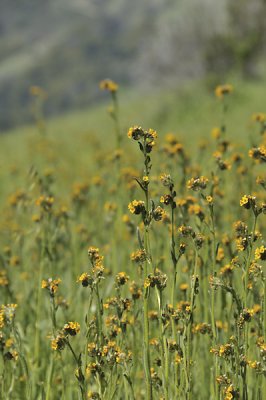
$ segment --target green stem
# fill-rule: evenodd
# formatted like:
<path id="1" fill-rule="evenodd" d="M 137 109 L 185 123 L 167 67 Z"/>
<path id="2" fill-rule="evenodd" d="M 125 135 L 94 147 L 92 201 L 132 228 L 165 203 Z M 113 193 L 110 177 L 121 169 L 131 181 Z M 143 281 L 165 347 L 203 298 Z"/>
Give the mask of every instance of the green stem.
<path id="1" fill-rule="evenodd" d="M 41 303 L 41 289 L 42 291 L 41 284 L 44 266 L 45 245 L 46 241 L 45 242 L 45 238 L 43 238 L 42 243 L 41 253 L 40 260 L 40 267 L 37 282 L 38 287 L 37 288 L 37 301 L 36 312 L 35 333 L 35 338 L 34 353 L 34 357 L 35 363 L 38 359 L 38 358 L 40 351 L 40 334 L 39 323 L 40 319 Z"/>
<path id="2" fill-rule="evenodd" d="M 168 351 L 166 339 L 164 330 L 163 319 L 162 296 L 162 292 L 160 291 L 156 288 L 157 297 L 158 301 L 159 314 L 160 318 L 159 317 L 160 331 L 161 359 L 162 365 L 163 383 L 164 395 L 164 399 L 167 400 L 169 399 L 168 393 L 169 377 L 169 368 Z"/>
<path id="3" fill-rule="evenodd" d="M 128 385 L 130 389 L 131 400 L 135 400 L 135 396 L 132 382 L 129 376 L 129 374 L 128 376 L 125 372 L 124 375 L 123 375 L 128 384 Z"/>
<path id="4" fill-rule="evenodd" d="M 99 344 L 102 345 L 103 339 L 102 321 L 102 306 L 100 297 L 99 293 L 98 282 L 96 285 L 96 289 L 97 307 L 97 324 L 98 330 Z"/>
<path id="5" fill-rule="evenodd" d="M 198 252 L 197 247 L 195 250 L 195 255 L 194 268 L 193 275 L 192 280 L 193 278 L 191 289 L 191 296 L 190 301 L 191 313 L 188 326 L 187 345 L 187 371 L 188 381 L 187 394 L 187 398 L 190 399 L 191 397 L 192 391 L 191 382 L 192 384 L 192 379 L 190 365 L 191 365 L 192 343 L 192 333 L 193 317 L 195 300 L 196 280 L 197 274 Z"/>
<path id="6" fill-rule="evenodd" d="M 247 308 L 248 304 L 248 287 L 249 269 L 251 261 L 252 256 L 255 233 L 257 221 L 257 216 L 258 215 L 254 214 L 254 220 L 250 244 L 248 256 L 246 263 L 245 277 L 244 288 L 244 307 Z M 242 377 L 243 379 L 243 400 L 248 400 L 248 392 L 247 373 L 247 369 L 245 365 Z M 248 326 L 247 323 L 244 329 L 244 346 L 245 356 L 247 360 L 248 358 Z"/>
<path id="7" fill-rule="evenodd" d="M 146 288 L 144 293 L 143 306 L 144 311 L 143 315 L 144 321 L 144 363 L 146 379 L 146 399 L 148 400 L 152 400 L 152 386 L 150 368 L 150 361 L 149 340 L 149 330 L 148 309 L 148 302 L 149 290 L 150 289 Z"/>
<path id="8" fill-rule="evenodd" d="M 81 364 L 69 341 L 70 340 L 66 340 L 66 343 L 68 347 L 69 348 L 77 366 L 78 371 L 80 378 L 79 380 L 78 378 L 82 400 L 85 400 L 86 396 L 85 385 L 84 387 L 85 379 L 85 378 L 81 370 Z"/>
<path id="9" fill-rule="evenodd" d="M 119 150 L 121 147 L 122 138 L 119 121 L 119 109 L 117 97 L 116 92 L 112 92 L 111 91 L 114 110 L 113 118 L 115 123 L 115 128 L 117 143 L 117 149 Z"/>
<path id="10" fill-rule="evenodd" d="M 45 400 L 49 400 L 50 399 L 51 385 L 52 387 L 51 383 L 53 372 L 53 355 L 51 355 L 50 367 L 49 368 L 47 376 L 46 391 L 46 393 Z"/>
<path id="11" fill-rule="evenodd" d="M 174 224 L 175 220 L 174 216 L 175 216 L 174 212 L 174 208 L 172 206 L 171 215 L 171 255 L 173 266 L 173 282 L 171 300 L 173 308 L 174 306 L 175 299 L 176 283 L 177 273 L 176 269 L 179 258 L 180 257 L 176 258 L 175 246 L 174 231 Z"/>
<path id="12" fill-rule="evenodd" d="M 149 319 L 148 315 L 149 309 L 149 288 L 144 289 L 143 307 L 144 329 L 144 364 L 146 380 L 146 400 L 152 400 L 153 396 L 152 391 L 152 386 L 150 366 L 150 359 L 149 336 Z M 144 231 L 144 244 L 146 252 L 148 253 L 149 243 L 149 227 L 150 226 L 146 225 Z M 144 153 L 145 175 L 149 176 L 149 172 L 146 160 L 147 155 L 146 154 L 146 143 L 144 139 Z M 145 194 L 146 212 L 148 216 L 149 210 L 149 193 L 148 188 L 145 190 Z M 148 259 L 146 258 L 144 265 L 144 283 L 148 276 Z"/>
<path id="13" fill-rule="evenodd" d="M 248 256 L 246 264 L 245 279 L 245 284 L 244 291 L 245 289 L 244 296 L 244 303 L 245 309 L 247 306 L 248 288 L 249 266 L 250 267 L 251 260 L 253 247 L 254 240 L 256 227 L 257 223 L 257 215 L 254 216 L 254 221 L 252 230 L 252 234 L 250 244 Z"/>
<path id="14" fill-rule="evenodd" d="M 214 213 L 213 206 L 211 206 L 210 213 L 211 219 L 211 223 L 212 245 L 211 249 L 212 255 L 212 276 L 215 277 L 216 275 L 216 236 L 215 232 Z M 211 321 L 213 340 L 213 346 L 215 346 L 217 342 L 217 335 L 215 319 L 215 289 L 211 287 Z M 215 358 L 215 374 L 213 378 L 214 380 L 214 386 L 215 400 L 219 400 L 219 388 L 216 379 L 218 372 L 217 360 Z"/>
<path id="15" fill-rule="evenodd" d="M 87 324 L 86 331 L 86 336 L 85 351 L 85 355 L 84 366 L 83 373 L 85 377 L 86 375 L 86 369 L 88 362 L 88 352 L 89 334 L 89 330 L 88 326 L 89 318 L 91 307 L 93 297 L 91 291 L 90 296 L 90 298 L 88 310 L 86 317 Z"/>

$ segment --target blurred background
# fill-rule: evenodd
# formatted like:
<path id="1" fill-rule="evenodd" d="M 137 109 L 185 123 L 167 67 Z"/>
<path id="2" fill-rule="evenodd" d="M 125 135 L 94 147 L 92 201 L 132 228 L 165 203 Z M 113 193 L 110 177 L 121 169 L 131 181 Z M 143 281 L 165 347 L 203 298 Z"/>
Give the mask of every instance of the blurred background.
<path id="1" fill-rule="evenodd" d="M 160 89 L 178 88 L 188 81 L 203 80 L 208 88 L 212 88 L 217 83 L 222 83 L 231 74 L 236 73 L 245 80 L 264 80 L 266 75 L 266 0 L 135 0 L 0 0 L 0 131 L 3 132 L 21 124 L 32 121 L 29 87 L 35 85 L 42 87 L 48 94 L 48 99 L 45 103 L 45 116 L 52 116 L 100 103 L 105 96 L 99 89 L 98 84 L 101 79 L 110 78 L 116 81 L 124 88 L 138 93 Z"/>

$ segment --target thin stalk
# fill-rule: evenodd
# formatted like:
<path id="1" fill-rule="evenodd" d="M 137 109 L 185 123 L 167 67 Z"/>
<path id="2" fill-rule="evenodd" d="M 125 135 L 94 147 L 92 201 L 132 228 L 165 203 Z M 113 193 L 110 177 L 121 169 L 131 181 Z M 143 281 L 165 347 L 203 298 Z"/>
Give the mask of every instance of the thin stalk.
<path id="1" fill-rule="evenodd" d="M 86 398 L 86 393 L 84 384 L 85 380 L 85 379 L 82 373 L 81 370 L 80 360 L 79 360 L 70 343 L 69 340 L 66 340 L 66 343 L 71 352 L 72 355 L 74 359 L 80 374 L 83 376 L 80 377 L 82 378 L 78 380 L 79 382 L 80 391 L 82 400 L 85 400 Z"/>
<path id="2" fill-rule="evenodd" d="M 50 296 L 51 315 L 53 331 L 54 334 L 56 330 L 56 309 L 54 296 Z"/>
<path id="3" fill-rule="evenodd" d="M 212 260 L 212 276 L 215 277 L 216 275 L 216 235 L 215 230 L 214 213 L 213 206 L 211 206 L 210 212 L 211 220 L 211 224 L 212 244 L 211 248 Z M 217 342 L 217 335 L 215 319 L 215 289 L 211 287 L 211 321 L 213 340 L 213 346 L 215 346 Z M 219 400 L 219 389 L 218 384 L 216 380 L 216 378 L 218 374 L 218 367 L 216 357 L 215 359 L 215 369 L 214 384 L 215 400 Z"/>
<path id="4" fill-rule="evenodd" d="M 86 332 L 86 336 L 85 351 L 84 349 L 85 355 L 84 366 L 83 373 L 85 377 L 86 375 L 86 369 L 88 362 L 88 350 L 89 336 L 89 332 L 88 325 L 87 326 Z M 91 309 L 92 300 L 93 296 L 91 291 L 89 305 L 87 315 L 86 314 L 87 324 L 88 324 L 90 311 Z"/>
<path id="5" fill-rule="evenodd" d="M 179 260 L 180 256 L 176 257 L 175 238 L 174 234 L 175 234 L 174 228 L 175 224 L 175 213 L 174 211 L 175 209 L 172 203 L 171 208 L 171 256 L 173 267 L 173 281 L 171 297 L 171 303 L 174 308 L 175 300 L 176 287 L 177 273 L 177 264 Z M 178 366 L 179 365 L 175 364 L 174 371 L 174 396 L 177 397 L 178 393 Z M 175 326 L 175 322 L 173 318 L 171 318 L 171 324 L 172 336 L 173 340 L 177 341 L 176 334 Z M 169 362 L 166 363 L 169 364 Z M 167 355 L 168 357 L 168 352 Z"/>
<path id="6" fill-rule="evenodd" d="M 245 279 L 245 284 L 244 291 L 245 289 L 244 298 L 244 303 L 245 309 L 247 306 L 248 288 L 248 282 L 249 270 L 252 254 L 254 239 L 257 222 L 257 215 L 255 214 L 254 218 L 254 222 L 253 224 L 251 240 L 249 250 L 248 256 L 246 264 Z"/>
<path id="7" fill-rule="evenodd" d="M 125 380 L 126 380 L 128 385 L 130 389 L 130 395 L 131 400 L 135 400 L 135 396 L 132 382 L 129 376 L 125 373 L 124 372 L 124 376 L 123 374 Z"/>
<path id="8" fill-rule="evenodd" d="M 163 311 L 162 306 L 162 292 L 160 291 L 156 288 L 157 297 L 158 301 L 159 314 L 160 318 L 159 317 L 160 331 L 161 353 L 161 355 L 163 379 L 164 399 L 167 400 L 169 399 L 168 391 L 169 381 L 169 368 L 168 351 L 166 339 L 164 329 L 162 318 Z"/>
<path id="9" fill-rule="evenodd" d="M 147 400 L 151 400 L 152 398 L 152 386 L 150 370 L 150 362 L 149 341 L 149 332 L 148 311 L 148 289 L 145 289 L 144 300 L 144 361 L 146 380 L 146 396 Z"/>
<path id="10" fill-rule="evenodd" d="M 96 289 L 97 307 L 97 321 L 98 333 L 99 341 L 100 345 L 102 345 L 103 339 L 102 320 L 102 306 L 100 297 L 99 293 L 98 282 L 96 285 Z"/>
<path id="11" fill-rule="evenodd" d="M 257 216 L 258 215 L 254 214 L 254 219 L 252 231 L 251 239 L 248 256 L 247 258 L 244 282 L 244 307 L 247 308 L 248 304 L 248 285 L 249 269 L 251 261 L 254 240 L 257 221 Z M 243 382 L 243 400 L 248 400 L 248 391 L 247 374 L 247 370 L 246 366 L 242 367 L 244 368 L 242 376 Z M 244 329 L 244 345 L 245 355 L 248 360 L 248 327 L 247 323 Z"/>
<path id="12" fill-rule="evenodd" d="M 173 282 L 171 300 L 173 308 L 174 306 L 175 297 L 176 285 L 176 277 L 177 273 L 176 269 L 179 258 L 180 257 L 176 258 L 175 245 L 174 231 L 175 217 L 174 209 L 172 206 L 171 213 L 171 254 L 173 266 Z"/>
<path id="13" fill-rule="evenodd" d="M 115 129 L 117 142 L 117 149 L 118 151 L 121 147 L 122 138 L 120 126 L 119 119 L 119 108 L 118 101 L 117 97 L 116 92 L 111 92 L 112 96 L 113 105 L 114 109 L 113 117 L 115 125 Z"/>
<path id="14" fill-rule="evenodd" d="M 50 398 L 50 394 L 52 385 L 51 384 L 53 372 L 53 364 L 54 358 L 53 360 L 53 355 L 51 355 L 51 359 L 49 368 L 47 376 L 46 391 L 45 400 L 49 400 Z"/>
<path id="15" fill-rule="evenodd" d="M 34 355 L 34 360 L 37 361 L 38 359 L 39 354 L 40 350 L 40 334 L 39 323 L 40 319 L 41 303 L 41 289 L 42 291 L 41 284 L 44 266 L 45 245 L 45 238 L 43 238 L 40 259 L 40 267 L 37 282 L 38 287 L 37 288 L 37 298 L 36 315 L 35 330 L 35 334 Z"/>
<path id="16" fill-rule="evenodd" d="M 8 400 L 12 398 L 11 396 L 14 388 L 15 380 L 15 368 L 13 368 L 13 372 L 11 374 L 11 380 L 7 394 L 7 395 L 6 399 Z"/>
<path id="17" fill-rule="evenodd" d="M 188 330 L 187 335 L 187 365 L 186 365 L 188 381 L 187 394 L 187 399 L 190 400 L 191 398 L 192 391 L 191 382 L 192 381 L 190 365 L 191 363 L 191 356 L 192 350 L 191 352 L 192 344 L 192 332 L 193 316 L 195 300 L 196 281 L 197 271 L 198 255 L 198 251 L 196 247 L 195 252 L 194 270 L 193 273 L 193 283 L 191 289 L 191 296 L 190 301 L 191 313 L 188 326 L 187 329 Z"/>
<path id="18" fill-rule="evenodd" d="M 149 311 L 149 287 L 144 289 L 143 307 L 144 341 L 144 364 L 146 380 L 146 400 L 152 400 L 153 396 L 152 389 L 152 385 L 150 367 L 150 359 L 149 336 L 149 319 L 148 315 Z M 144 245 L 147 253 L 149 246 L 149 227 L 150 226 L 146 225 L 144 231 Z M 147 160 L 146 147 L 146 141 L 144 141 L 144 155 L 145 175 L 149 175 Z M 150 213 L 149 212 L 149 193 L 148 188 L 145 191 L 146 214 Z M 144 283 L 148 276 L 148 259 L 146 258 L 144 265 Z"/>

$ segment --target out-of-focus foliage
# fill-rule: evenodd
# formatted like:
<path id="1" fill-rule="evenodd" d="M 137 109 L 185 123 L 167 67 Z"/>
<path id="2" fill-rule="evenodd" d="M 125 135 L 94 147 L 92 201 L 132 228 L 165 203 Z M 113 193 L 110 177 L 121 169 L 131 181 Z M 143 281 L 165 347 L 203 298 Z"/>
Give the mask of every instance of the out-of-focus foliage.
<path id="1" fill-rule="evenodd" d="M 251 2 L 247 0 L 241 0 L 234 2 L 229 2 L 227 7 L 228 13 L 228 27 L 226 32 L 215 34 L 209 41 L 207 45 L 206 56 L 206 66 L 207 70 L 218 75 L 226 72 L 236 66 L 245 78 L 258 78 L 260 74 L 260 63 L 265 54 L 266 44 L 266 30 L 265 26 L 266 4 L 266 0 L 255 0 Z"/>

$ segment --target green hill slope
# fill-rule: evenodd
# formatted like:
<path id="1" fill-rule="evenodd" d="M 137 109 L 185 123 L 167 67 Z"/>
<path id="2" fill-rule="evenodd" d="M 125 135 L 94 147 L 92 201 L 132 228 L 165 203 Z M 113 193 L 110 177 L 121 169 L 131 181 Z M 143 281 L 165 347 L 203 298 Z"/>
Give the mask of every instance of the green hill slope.
<path id="1" fill-rule="evenodd" d="M 197 137 L 209 138 L 211 129 L 221 123 L 221 104 L 215 97 L 212 91 L 208 91 L 205 84 L 201 82 L 188 85 L 182 89 L 178 88 L 166 91 L 156 90 L 137 93 L 125 91 L 121 88 L 119 92 L 120 125 L 125 136 L 129 126 L 139 124 L 145 127 L 152 127 L 158 131 L 161 138 L 169 131 L 177 133 L 179 137 L 192 147 L 197 146 Z M 74 156 L 77 151 L 77 157 L 85 156 L 89 150 L 91 141 L 97 140 L 100 146 L 108 150 L 114 148 L 114 131 L 113 122 L 108 114 L 107 109 L 109 105 L 107 92 L 105 105 L 86 108 L 82 110 L 66 114 L 46 121 L 48 138 L 63 145 L 63 152 L 68 151 Z M 234 87 L 234 92 L 229 101 L 227 115 L 228 137 L 240 143 L 245 143 L 254 128 L 250 118 L 253 112 L 265 112 L 266 96 L 265 89 L 265 81 L 249 83 L 232 78 L 231 82 Z M 16 163 L 19 168 L 19 162 L 29 165 L 31 161 L 29 154 L 29 144 L 38 139 L 39 133 L 35 125 L 28 125 L 16 129 L 0 137 L 2 153 L 1 168 L 5 170 L 9 164 Z M 85 137 L 87 141 L 87 146 L 82 145 Z"/>

